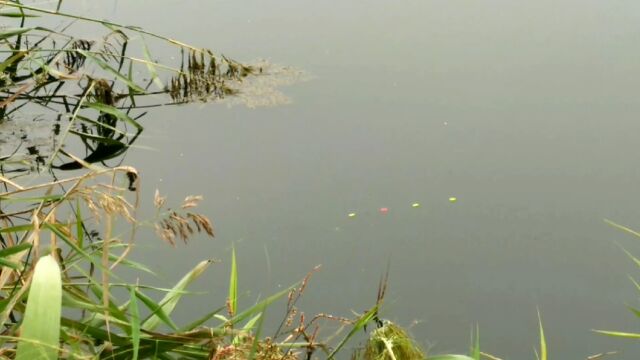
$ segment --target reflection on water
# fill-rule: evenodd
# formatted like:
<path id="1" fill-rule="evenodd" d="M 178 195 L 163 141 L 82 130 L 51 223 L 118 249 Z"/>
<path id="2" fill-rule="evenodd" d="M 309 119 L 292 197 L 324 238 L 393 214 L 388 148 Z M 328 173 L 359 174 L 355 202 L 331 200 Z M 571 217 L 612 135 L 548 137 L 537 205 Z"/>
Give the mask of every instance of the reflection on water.
<path id="1" fill-rule="evenodd" d="M 134 145 L 144 129 L 141 122 L 150 109 L 195 102 L 226 101 L 229 105 L 242 104 L 249 107 L 278 105 L 288 103 L 289 99 L 277 89 L 281 86 L 294 83 L 304 78 L 304 73 L 287 67 L 274 66 L 265 61 L 243 64 L 208 50 L 193 47 L 161 38 L 175 53 L 168 62 L 153 59 L 144 39 L 133 40 L 132 36 L 139 35 L 134 28 L 112 30 L 98 40 L 88 40 L 75 35 L 70 20 L 52 29 L 37 26 L 37 20 L 31 20 L 28 28 L 25 24 L 19 30 L 14 43 L 5 42 L 2 46 L 4 57 L 1 63 L 4 70 L 0 79 L 0 165 L 5 174 L 21 174 L 44 169 L 75 170 L 95 164 L 114 166 L 120 163 L 125 153 Z"/>

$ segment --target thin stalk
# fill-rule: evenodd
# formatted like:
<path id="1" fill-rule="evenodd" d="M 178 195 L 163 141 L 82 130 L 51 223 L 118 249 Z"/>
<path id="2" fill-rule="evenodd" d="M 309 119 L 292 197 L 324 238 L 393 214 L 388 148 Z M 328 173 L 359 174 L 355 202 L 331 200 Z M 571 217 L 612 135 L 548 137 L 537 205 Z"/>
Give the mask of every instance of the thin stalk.
<path id="1" fill-rule="evenodd" d="M 17 4 L 6 0 L 0 0 L 0 5 L 5 5 L 11 7 L 59 16 L 90 22 L 116 27 L 129 30 L 154 37 L 197 52 L 200 53 L 204 53 L 207 51 L 192 46 L 174 39 L 169 38 L 152 32 L 147 31 L 137 27 L 124 25 L 113 22 L 67 13 L 46 9 L 21 4 Z"/>

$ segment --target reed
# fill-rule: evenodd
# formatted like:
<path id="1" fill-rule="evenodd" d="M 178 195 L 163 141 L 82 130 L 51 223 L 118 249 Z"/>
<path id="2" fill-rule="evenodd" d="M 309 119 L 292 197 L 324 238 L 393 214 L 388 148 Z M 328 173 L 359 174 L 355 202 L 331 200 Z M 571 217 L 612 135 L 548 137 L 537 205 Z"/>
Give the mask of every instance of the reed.
<path id="1" fill-rule="evenodd" d="M 201 101 L 215 101 L 240 94 L 246 78 L 267 76 L 266 68 L 246 65 L 204 49 L 139 28 L 62 12 L 60 0 L 51 9 L 25 5 L 16 0 L 0 0 L 0 16 L 16 23 L 14 27 L 0 29 L 0 122 L 7 124 L 32 119 L 34 110 L 54 123 L 49 146 L 22 146 L 26 138 L 0 160 L 0 267 L 0 328 L 0 357 L 24 359 L 38 358 L 89 359 L 230 359 L 289 360 L 310 356 L 317 352 L 330 353 L 330 344 L 318 338 L 319 323 L 326 320 L 360 328 L 363 318 L 350 320 L 322 314 L 307 320 L 296 307 L 314 270 L 296 284 L 243 309 L 238 306 L 238 273 L 235 250 L 232 254 L 228 301 L 184 325 L 172 316 L 194 281 L 203 276 L 214 261 L 206 259 L 198 263 L 172 287 L 163 288 L 124 282 L 119 275 L 120 268 L 149 273 L 153 270 L 129 259 L 140 227 L 151 227 L 161 239 L 173 247 L 199 236 L 214 237 L 213 221 L 196 210 L 202 196 L 189 196 L 172 208 L 157 190 L 154 199 L 156 218 L 142 222 L 137 215 L 141 180 L 136 169 L 122 165 L 110 165 L 110 161 L 119 161 L 144 129 L 141 119 L 149 108 Z M 40 18 L 58 18 L 98 25 L 105 33 L 97 40 L 74 36 L 67 26 L 56 30 L 37 24 Z M 270 336 L 262 336 L 265 313 L 278 302 L 286 302 L 282 325 Z M 154 60 L 145 37 L 154 39 L 177 53 L 179 65 Z M 136 51 L 133 34 L 143 41 Z M 67 170 L 76 170 L 73 176 L 64 176 Z M 68 149 L 85 149 L 82 155 Z M 39 175 L 24 180 L 27 173 Z"/>

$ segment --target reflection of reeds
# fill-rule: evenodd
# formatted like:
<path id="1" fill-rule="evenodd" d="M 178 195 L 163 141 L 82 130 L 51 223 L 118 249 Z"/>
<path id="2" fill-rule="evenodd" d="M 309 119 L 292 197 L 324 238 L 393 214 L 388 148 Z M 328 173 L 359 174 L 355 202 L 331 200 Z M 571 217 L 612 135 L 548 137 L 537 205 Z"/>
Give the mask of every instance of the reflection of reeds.
<path id="1" fill-rule="evenodd" d="M 255 73 L 257 70 L 250 66 L 244 65 L 224 57 L 218 59 L 210 53 L 190 51 L 188 55 L 185 55 L 187 64 L 181 68 L 181 72 L 171 79 L 168 91 L 173 101 L 180 103 L 188 102 L 196 100 L 202 101 L 206 101 L 225 98 L 226 96 L 238 94 L 238 90 L 228 85 L 228 81 L 239 81 L 243 78 Z"/>
<path id="2" fill-rule="evenodd" d="M 319 339 L 318 322 L 328 320 L 361 326 L 364 322 L 321 314 L 309 320 L 295 307 L 308 283 L 311 273 L 299 283 L 244 308 L 239 305 L 237 268 L 234 250 L 227 303 L 186 325 L 177 325 L 172 314 L 190 285 L 199 278 L 214 261 L 200 261 L 171 288 L 158 288 L 135 282 L 122 282 L 117 271 L 123 266 L 135 271 L 152 272 L 146 266 L 130 259 L 138 232 L 149 224 L 137 218 L 140 191 L 138 171 L 128 166 L 108 166 L 108 160 L 120 157 L 135 141 L 143 129 L 139 121 L 143 108 L 169 104 L 214 100 L 237 94 L 246 79 L 263 72 L 263 68 L 244 65 L 223 56 L 137 28 L 21 4 L 17 1 L 0 0 L 0 9 L 15 8 L 20 27 L 13 30 L 0 30 L 0 46 L 8 56 L 0 61 L 0 121 L 9 122 L 28 116 L 34 107 L 55 119 L 50 152 L 31 144 L 25 147 L 30 155 L 38 158 L 37 165 L 53 173 L 53 180 L 34 185 L 23 185 L 16 174 L 29 171 L 32 164 L 16 155 L 23 142 L 9 155 L 0 152 L 0 181 L 5 191 L 0 194 L 0 324 L 4 330 L 0 357 L 14 358 L 17 343 L 34 345 L 29 328 L 44 329 L 44 319 L 25 318 L 25 298 L 28 308 L 46 309 L 46 299 L 38 295 L 38 286 L 29 289 L 37 259 L 58 263 L 62 284 L 49 284 L 62 292 L 62 312 L 51 319 L 48 333 L 50 340 L 31 348 L 47 347 L 47 358 L 76 359 L 152 359 L 287 360 L 310 358 L 318 351 L 329 353 L 327 344 Z M 166 199 L 157 192 L 153 199 L 158 213 L 152 223 L 160 238 L 174 246 L 177 239 L 186 242 L 199 235 L 214 236 L 214 229 L 209 217 L 195 211 L 203 197 L 189 195 L 178 207 L 168 208 Z M 99 41 L 89 41 L 43 27 L 27 27 L 28 11 L 104 25 L 111 31 Z M 130 33 L 155 37 L 185 54 L 180 70 L 153 60 L 145 44 L 143 60 L 129 55 Z M 272 338 L 261 336 L 266 310 L 277 301 L 288 298 L 283 324 Z M 55 170 L 79 170 L 82 175 L 58 179 Z M 145 67 L 150 79 L 140 81 L 137 71 Z M 86 150 L 83 155 L 72 153 L 74 142 Z M 170 99 L 157 102 L 150 95 L 168 94 Z M 167 88 L 159 76 L 168 73 L 171 79 Z M 151 83 L 159 84 L 159 91 L 149 91 Z M 226 317 L 220 313 L 226 308 L 228 312 Z M 19 355 L 22 360 L 32 355 Z"/>
<path id="3" fill-rule="evenodd" d="M 103 163 L 107 160 L 119 157 L 132 145 L 142 130 L 138 119 L 146 113 L 139 109 L 164 105 L 221 99 L 238 93 L 242 79 L 255 73 L 256 69 L 222 56 L 217 56 L 208 50 L 199 48 L 137 28 L 114 23 L 20 4 L 14 1 L 0 0 L 0 6 L 16 9 L 17 27 L 0 33 L 0 50 L 7 54 L 0 62 L 0 123 L 31 116 L 30 110 L 36 109 L 42 112 L 41 117 L 69 121 L 69 125 L 59 122 L 50 129 L 58 134 L 51 137 L 62 142 L 80 144 L 87 150 L 82 158 L 86 163 Z M 0 147 L 0 156 L 11 154 L 7 159 L 0 158 L 0 167 L 9 160 L 15 166 L 34 157 L 24 152 L 31 147 L 46 166 L 66 170 L 82 168 L 79 162 L 61 158 L 60 145 L 52 146 L 53 152 L 37 144 L 21 145 L 29 139 L 28 135 L 13 148 Z M 111 30 L 99 40 L 89 40 L 69 35 L 66 26 L 60 31 L 38 26 L 28 26 L 27 22 L 38 21 L 29 18 L 28 11 L 106 26 Z M 183 64 L 179 69 L 153 60 L 146 43 L 141 39 L 144 59 L 130 55 L 131 33 L 153 37 L 162 41 L 184 55 Z M 158 91 L 149 91 L 151 83 L 158 84 Z M 32 164 L 21 167 L 20 172 L 31 170 Z M 168 86 L 163 86 L 162 76 L 169 78 Z M 168 95 L 166 101 L 157 95 Z"/>

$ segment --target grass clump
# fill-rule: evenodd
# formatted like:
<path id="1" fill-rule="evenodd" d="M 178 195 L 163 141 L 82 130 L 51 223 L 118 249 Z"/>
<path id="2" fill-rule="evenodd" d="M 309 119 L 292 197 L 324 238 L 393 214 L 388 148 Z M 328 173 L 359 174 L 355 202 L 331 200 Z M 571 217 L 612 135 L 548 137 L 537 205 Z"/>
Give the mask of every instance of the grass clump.
<path id="1" fill-rule="evenodd" d="M 383 326 L 376 329 L 371 333 L 361 357 L 357 358 L 359 360 L 384 360 L 417 359 L 425 359 L 425 354 L 405 330 L 390 322 L 386 322 Z"/>

